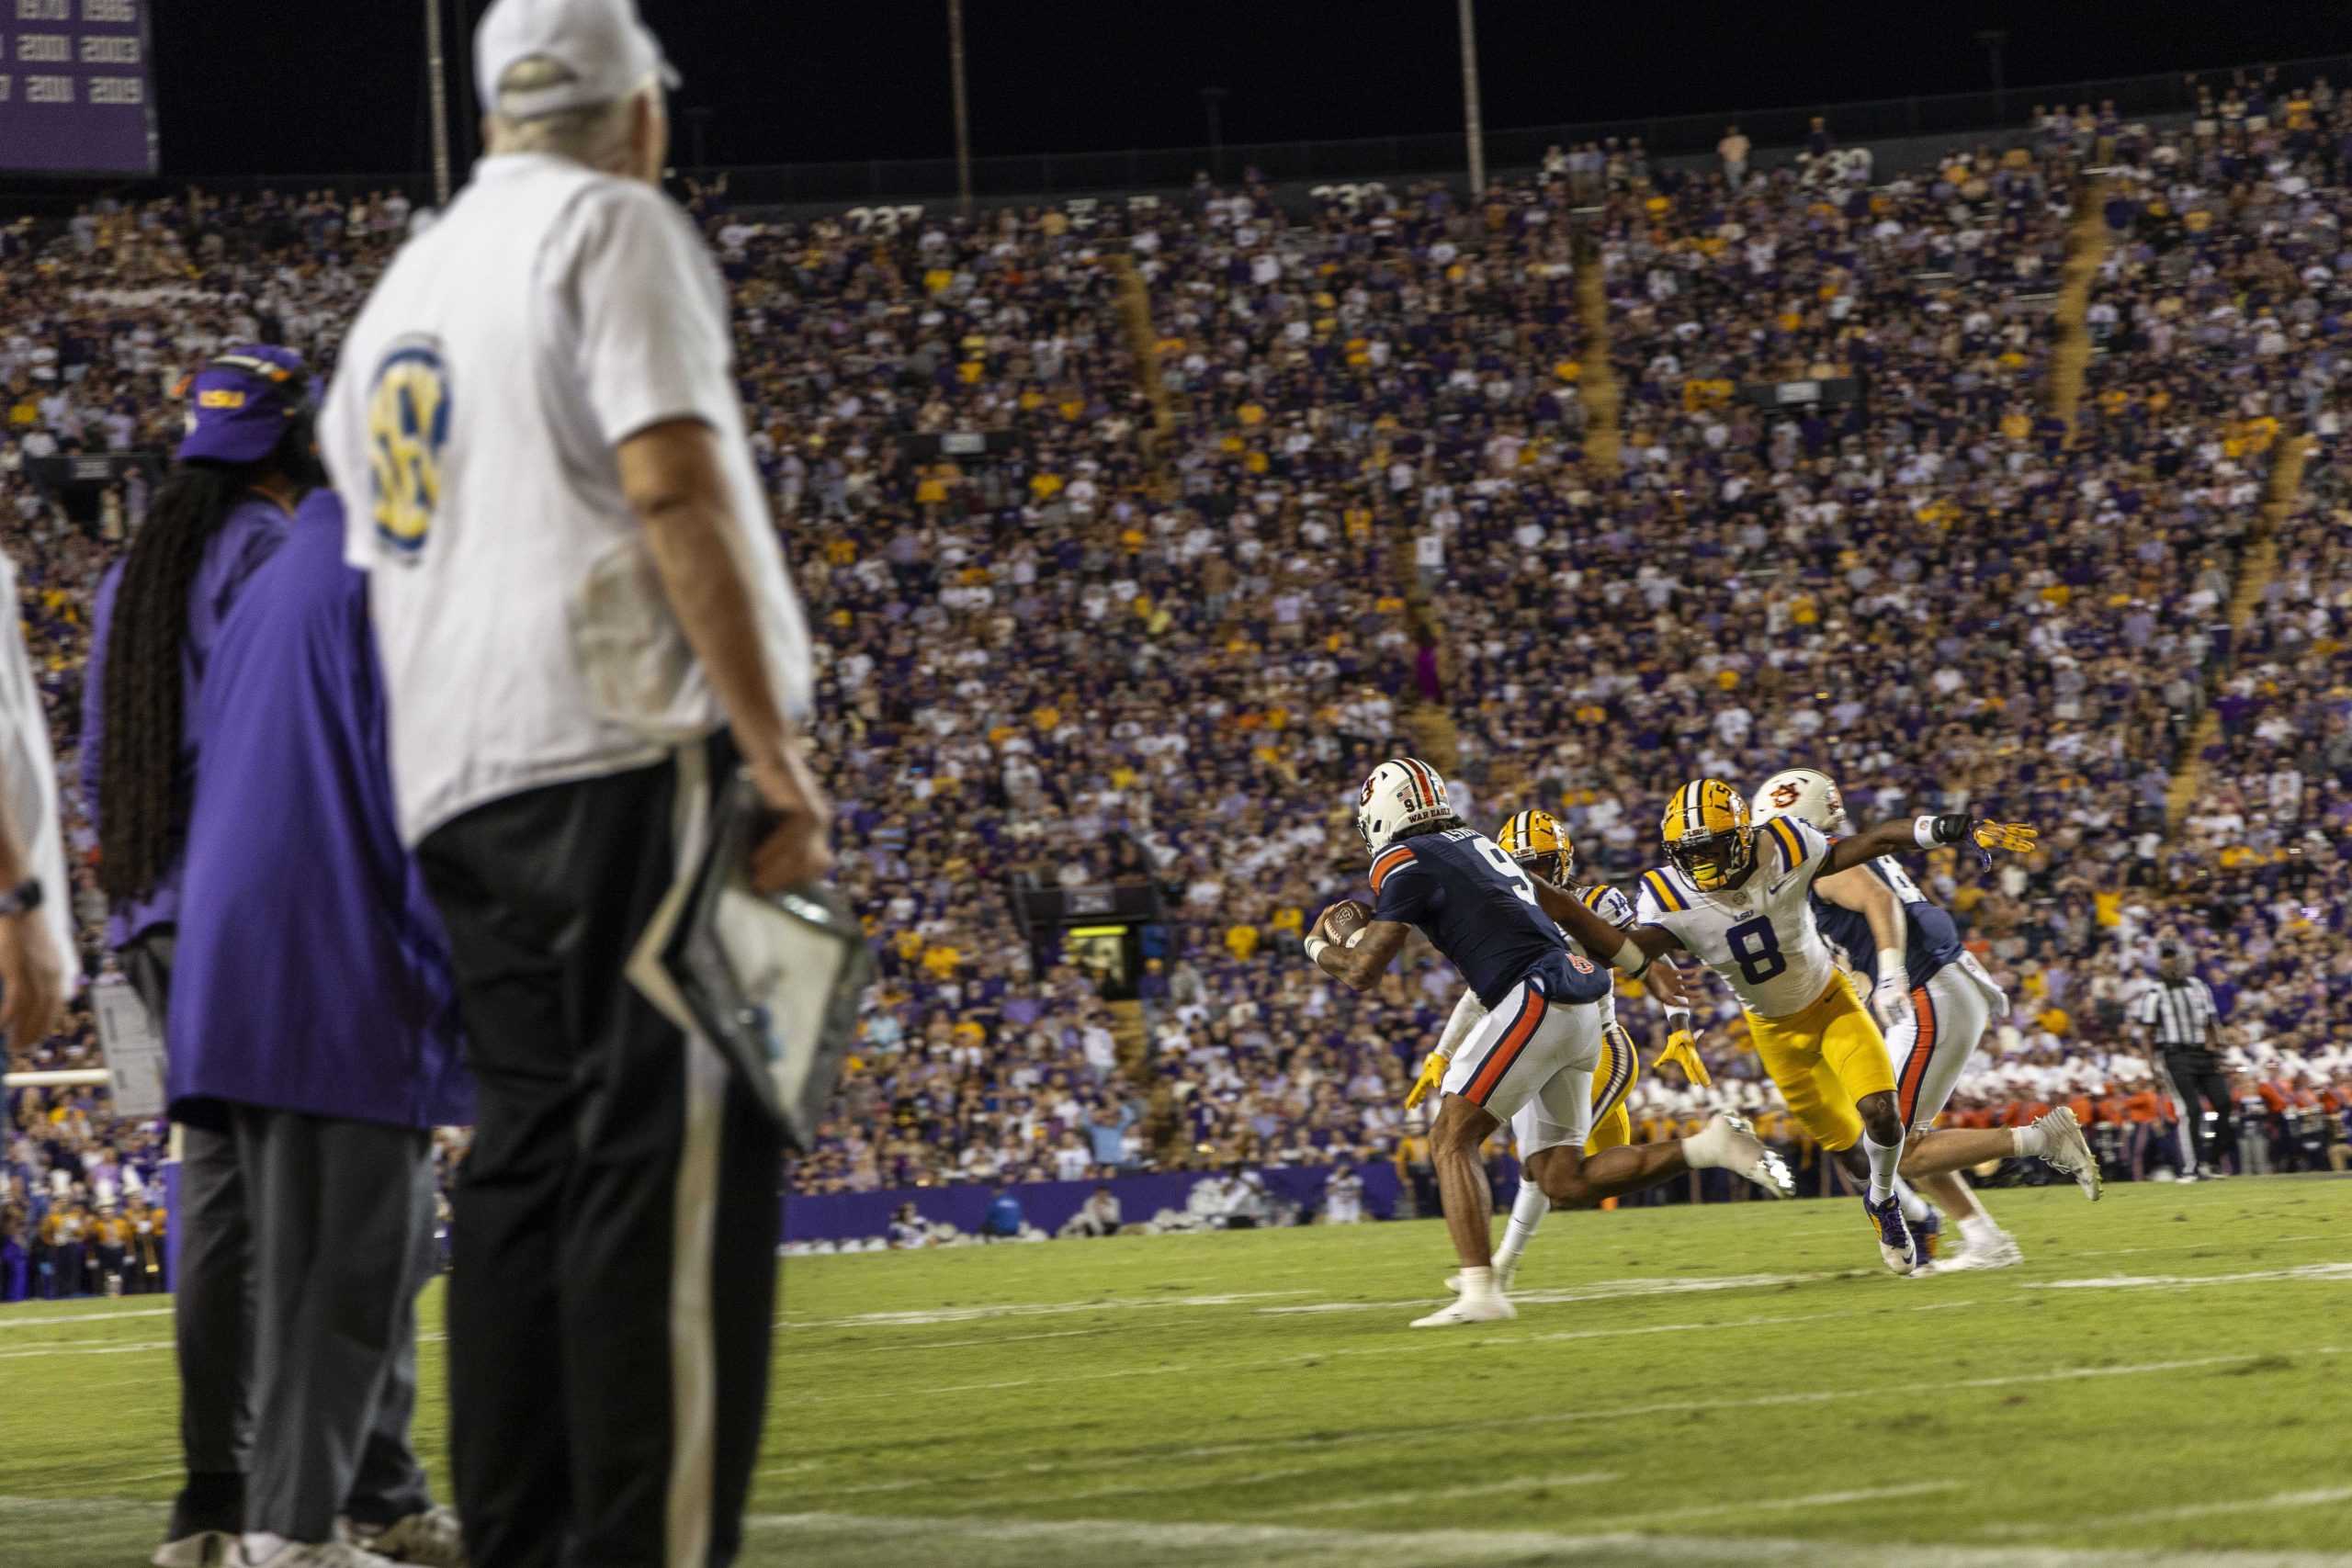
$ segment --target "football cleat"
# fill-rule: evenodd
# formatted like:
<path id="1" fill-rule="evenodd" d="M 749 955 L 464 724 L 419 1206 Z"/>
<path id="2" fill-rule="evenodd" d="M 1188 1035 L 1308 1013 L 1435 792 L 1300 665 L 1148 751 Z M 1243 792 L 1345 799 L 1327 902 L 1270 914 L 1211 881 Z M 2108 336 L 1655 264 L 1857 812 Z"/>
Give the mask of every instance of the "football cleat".
<path id="1" fill-rule="evenodd" d="M 1722 779 L 1700 778 L 1682 784 L 1670 798 L 1661 821 L 1661 839 L 1667 857 L 1702 892 L 1716 891 L 1740 879 L 1755 861 L 1750 809 L 1745 798 Z"/>
<path id="2" fill-rule="evenodd" d="M 1516 1275 L 1517 1258 L 1508 1259 L 1498 1257 L 1491 1267 L 1495 1289 L 1498 1292 L 1508 1293 L 1512 1287 Z M 1458 1296 L 1463 1291 L 1463 1276 L 1458 1272 L 1446 1276 L 1443 1288 Z"/>
<path id="3" fill-rule="evenodd" d="M 1516 1317 L 1516 1311 L 1507 1297 L 1498 1292 L 1475 1298 L 1461 1295 L 1448 1305 L 1412 1322 L 1414 1327 L 1459 1325 L 1511 1320 Z"/>
<path id="4" fill-rule="evenodd" d="M 2045 1135 L 2045 1151 L 2041 1157 L 2057 1170 L 2072 1176 L 2088 1201 L 2097 1201 L 2102 1194 L 2103 1178 L 2095 1152 L 2091 1149 L 2072 1110 L 2061 1106 L 2036 1119 L 2033 1125 Z"/>
<path id="5" fill-rule="evenodd" d="M 1747 1121 L 1732 1113 L 1714 1112 L 1700 1134 L 1682 1141 L 1684 1156 L 1691 1169 L 1724 1168 L 1758 1185 L 1776 1199 L 1793 1196 L 1793 1181 L 1781 1156 L 1758 1139 Z"/>
<path id="6" fill-rule="evenodd" d="M 1902 1214 L 1899 1201 L 1891 1194 L 1883 1203 L 1873 1204 L 1865 1197 L 1864 1203 L 1865 1213 L 1876 1235 L 1883 1261 L 1889 1269 L 1898 1275 L 1908 1275 L 1915 1271 L 1919 1261 L 1908 1225 Z"/>
<path id="7" fill-rule="evenodd" d="M 1906 1222 L 1912 1233 L 1915 1252 L 1922 1266 L 1937 1261 L 1940 1240 L 1941 1222 L 1939 1214 L 1931 1207 L 1922 1221 Z"/>
<path id="8" fill-rule="evenodd" d="M 1936 1266 L 1938 1272 L 1995 1269 L 2018 1266 L 2024 1262 L 2024 1256 L 2014 1236 L 2005 1231 L 1998 1231 L 1982 1246 L 1972 1242 L 1949 1258 L 1939 1259 Z"/>

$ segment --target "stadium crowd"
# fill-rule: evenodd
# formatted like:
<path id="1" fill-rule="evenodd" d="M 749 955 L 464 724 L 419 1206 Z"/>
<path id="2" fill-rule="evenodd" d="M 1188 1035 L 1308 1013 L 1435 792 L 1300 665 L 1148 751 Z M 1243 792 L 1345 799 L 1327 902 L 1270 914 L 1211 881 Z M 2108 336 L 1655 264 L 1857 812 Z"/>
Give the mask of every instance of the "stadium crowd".
<path id="1" fill-rule="evenodd" d="M 1883 182 L 1824 130 L 1793 166 L 1684 171 L 1625 149 L 1581 149 L 1470 204 L 1439 186 L 1362 187 L 1289 211 L 1260 186 L 944 218 L 764 222 L 698 190 L 693 201 L 732 288 L 752 436 L 824 649 L 819 745 L 842 816 L 842 882 L 873 922 L 882 974 L 822 1147 L 793 1168 L 796 1191 L 1096 1176 L 1151 1163 L 1411 1157 L 1401 1092 L 1453 1001 L 1453 978 L 1423 953 L 1361 999 L 1305 967 L 1295 942 L 1317 908 L 1362 885 L 1347 802 L 1372 762 L 1402 748 L 1439 752 L 1475 826 L 1529 803 L 1562 813 L 1588 874 L 1624 881 L 1649 861 L 1658 803 L 1686 775 L 1750 780 L 1795 761 L 1837 773 L 1858 818 L 1974 805 L 2043 825 L 2043 853 L 1982 881 L 1940 855 L 1924 876 L 2008 989 L 2013 1012 L 1954 1102 L 1955 1116 L 2006 1121 L 2075 1098 L 2136 1175 L 2165 1162 L 2169 1117 L 2122 1018 L 2161 939 L 2186 941 L 2228 1015 L 2239 1084 L 2275 1135 L 2240 1163 L 2339 1161 L 2352 1091 L 2344 862 L 2352 855 L 2352 518 L 2339 473 L 2352 292 L 2352 100 L 2254 80 L 2180 130 L 2154 132 L 2091 112 L 2037 114 L 2030 132 Z M 166 445 L 179 378 L 227 344 L 265 335 L 331 365 L 340 328 L 416 215 L 400 195 L 181 196 L 0 226 L 0 514 L 67 778 L 94 579 L 146 500 L 134 474 L 75 524 L 24 472 L 28 458 Z M 96 1091 L 14 1091 L 0 1176 L 0 1247 L 38 1248 L 60 1211 L 130 1204 L 160 1156 L 156 1130 L 111 1119 Z M 1149 880 L 1164 889 L 1133 1043 L 1077 968 L 1038 974 L 1005 888 L 1013 877 L 1069 886 Z M 2073 429 L 2044 409 L 2076 198 L 2091 191 L 2105 231 L 2086 322 L 2098 347 Z M 1661 1126 L 1723 1100 L 1770 1110 L 1721 991 L 1713 1091 L 1645 1076 L 1634 1109 Z M 2243 637 L 2230 613 L 2281 443 L 2301 429 L 2315 442 Z M 1121 322 L 1114 253 L 1136 258 L 1173 428 L 1164 438 Z M 87 1011 L 68 1033 L 11 1055 L 15 1068 L 91 1065 Z M 1002 432 L 1010 450 L 986 460 L 922 457 L 909 436 Z M 77 889 L 97 969 L 91 839 L 74 811 Z M 2194 796 L 2166 827 L 2176 756 L 2202 734 Z M 1596 267 L 1606 296 L 1606 364 L 1588 333 L 1579 280 Z M 1750 388 L 1817 382 L 1830 399 L 1781 405 Z M 1591 415 L 1604 385 L 1618 396 L 1613 445 Z M 1635 999 L 1626 1018 L 1653 1044 L 1656 1011 Z"/>

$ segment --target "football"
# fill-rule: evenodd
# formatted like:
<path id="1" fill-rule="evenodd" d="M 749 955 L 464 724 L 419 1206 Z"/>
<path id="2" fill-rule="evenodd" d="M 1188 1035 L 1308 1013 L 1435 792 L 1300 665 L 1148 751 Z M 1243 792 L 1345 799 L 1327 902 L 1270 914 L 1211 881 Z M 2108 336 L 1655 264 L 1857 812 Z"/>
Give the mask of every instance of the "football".
<path id="1" fill-rule="evenodd" d="M 1356 900 L 1343 899 L 1327 908 L 1318 918 L 1316 929 L 1326 940 L 1345 946 L 1369 921 L 1372 912 L 1368 907 Z"/>

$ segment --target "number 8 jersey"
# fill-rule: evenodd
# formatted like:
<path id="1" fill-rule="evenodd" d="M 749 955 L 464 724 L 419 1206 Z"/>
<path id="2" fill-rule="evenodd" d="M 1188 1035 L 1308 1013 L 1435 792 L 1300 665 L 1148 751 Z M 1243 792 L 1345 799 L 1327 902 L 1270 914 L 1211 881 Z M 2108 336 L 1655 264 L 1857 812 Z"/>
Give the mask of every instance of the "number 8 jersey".
<path id="1" fill-rule="evenodd" d="M 1818 830 L 1794 818 L 1777 818 L 1751 829 L 1757 845 L 1752 869 L 1741 886 L 1702 893 L 1679 870 L 1669 865 L 1646 871 L 1640 881 L 1637 923 L 1662 927 L 1703 964 L 1725 979 L 1747 1010 L 1764 1019 L 1785 1018 L 1804 1011 L 1826 992 L 1838 976 L 1834 957 L 1818 927 L 1809 898 L 1810 886 L 1831 846 Z"/>

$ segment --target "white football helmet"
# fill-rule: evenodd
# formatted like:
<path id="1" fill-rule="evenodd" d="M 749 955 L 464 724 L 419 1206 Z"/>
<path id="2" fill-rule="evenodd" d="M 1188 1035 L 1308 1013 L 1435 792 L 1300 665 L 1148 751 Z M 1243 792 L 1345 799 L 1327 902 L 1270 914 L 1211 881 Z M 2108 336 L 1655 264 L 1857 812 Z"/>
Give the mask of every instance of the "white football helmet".
<path id="1" fill-rule="evenodd" d="M 1838 784 L 1826 773 L 1807 767 L 1781 771 L 1765 781 L 1753 795 L 1755 820 L 1759 824 L 1776 818 L 1793 817 L 1827 834 L 1849 832 L 1850 827 Z"/>
<path id="2" fill-rule="evenodd" d="M 1368 852 L 1377 852 L 1401 832 L 1430 821 L 1453 816 L 1443 778 L 1434 768 L 1416 759 L 1405 758 L 1384 761 L 1365 781 L 1360 793 L 1356 826 Z"/>

